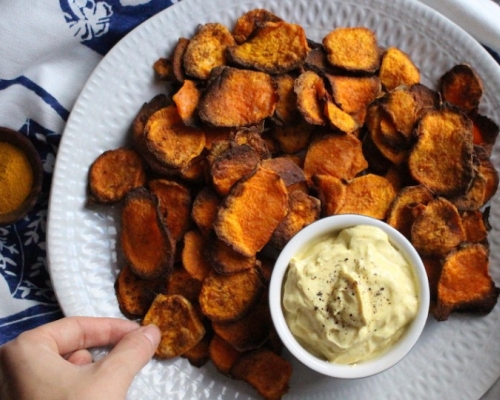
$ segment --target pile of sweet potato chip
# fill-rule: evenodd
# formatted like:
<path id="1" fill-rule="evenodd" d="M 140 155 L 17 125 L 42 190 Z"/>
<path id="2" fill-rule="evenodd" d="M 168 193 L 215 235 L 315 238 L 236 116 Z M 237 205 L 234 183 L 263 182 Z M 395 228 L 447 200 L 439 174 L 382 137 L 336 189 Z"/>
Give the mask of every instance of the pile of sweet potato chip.
<path id="1" fill-rule="evenodd" d="M 154 63 L 156 76 L 167 83 L 166 90 L 142 106 L 132 124 L 132 147 L 110 150 L 96 159 L 89 172 L 89 200 L 94 203 L 121 205 L 119 245 L 125 262 L 116 282 L 116 293 L 123 315 L 159 325 L 164 335 L 156 354 L 160 358 L 185 357 L 196 367 L 211 361 L 222 374 L 250 383 L 265 399 L 278 399 L 287 392 L 292 365 L 280 356 L 281 346 L 271 321 L 266 297 L 275 254 L 302 228 L 324 216 L 349 213 L 362 214 L 386 221 L 408 237 L 425 261 L 432 293 L 432 312 L 437 320 L 446 320 L 452 311 L 487 313 L 496 305 L 499 290 L 488 274 L 488 204 L 500 181 L 489 156 L 499 130 L 497 124 L 477 111 L 484 85 L 468 64 L 458 65 L 445 72 L 434 90 L 420 83 L 420 71 L 407 54 L 395 47 L 381 49 L 373 32 L 365 27 L 337 28 L 328 33 L 320 44 L 308 40 L 303 27 L 285 21 L 267 10 L 257 9 L 245 13 L 231 29 L 218 23 L 202 24 L 191 38 L 180 38 L 172 54 Z"/>

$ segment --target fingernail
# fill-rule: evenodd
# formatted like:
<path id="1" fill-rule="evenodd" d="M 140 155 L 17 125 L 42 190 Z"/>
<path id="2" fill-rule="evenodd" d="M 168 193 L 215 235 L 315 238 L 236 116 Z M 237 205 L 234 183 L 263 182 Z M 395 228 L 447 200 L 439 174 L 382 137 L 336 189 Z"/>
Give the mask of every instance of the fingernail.
<path id="1" fill-rule="evenodd" d="M 153 324 L 149 324 L 151 325 L 144 326 L 140 328 L 141 333 L 149 340 L 154 348 L 156 348 L 157 347 L 161 337 L 160 331 L 158 327 Z"/>

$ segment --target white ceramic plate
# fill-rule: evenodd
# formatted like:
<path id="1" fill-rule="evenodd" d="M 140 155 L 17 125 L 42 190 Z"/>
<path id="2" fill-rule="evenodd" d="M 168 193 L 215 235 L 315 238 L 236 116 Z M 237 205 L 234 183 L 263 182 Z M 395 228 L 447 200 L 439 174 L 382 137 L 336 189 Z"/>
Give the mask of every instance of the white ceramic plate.
<path id="1" fill-rule="evenodd" d="M 118 147 L 126 142 L 131 122 L 141 105 L 163 89 L 154 80 L 152 65 L 155 60 L 169 53 L 180 36 L 190 37 L 199 23 L 220 22 L 229 26 L 245 11 L 258 7 L 267 8 L 288 21 L 300 23 L 305 28 L 309 38 L 318 41 L 330 30 L 338 26 L 366 26 L 374 30 L 382 46 L 396 45 L 409 54 L 421 70 L 423 83 L 433 87 L 441 75 L 456 63 L 467 62 L 473 66 L 485 82 L 485 92 L 480 111 L 500 124 L 500 73 L 497 64 L 468 34 L 425 6 L 409 0 L 210 0 L 184 0 L 144 23 L 113 48 L 94 71 L 84 88 L 72 112 L 59 148 L 50 202 L 48 233 L 48 254 L 51 276 L 58 299 L 66 315 L 121 316 L 114 293 L 113 284 L 117 272 L 116 249 L 116 216 L 110 208 L 90 209 L 85 207 L 88 165 L 103 151 Z M 430 317 L 420 342 L 405 359 L 395 367 L 374 377 L 352 381 L 328 378 L 309 371 L 286 354 L 295 365 L 288 399 L 360 399 L 364 398 L 423 399 L 451 398 L 456 399 L 478 399 L 500 375 L 500 305 L 487 317 L 453 316 L 448 322 L 438 323 Z M 199 369 L 191 367 L 186 360 L 180 358 L 172 361 L 151 361 L 136 378 L 129 392 L 129 399 L 244 398 L 258 398 L 256 392 L 248 385 L 223 377 L 210 364 Z M 490 235 L 492 276 L 500 285 L 499 232 L 494 228 Z M 492 200 L 491 223 L 496 227 L 500 222 L 499 195 Z M 493 158 L 498 168 L 500 150 L 496 145 Z"/>

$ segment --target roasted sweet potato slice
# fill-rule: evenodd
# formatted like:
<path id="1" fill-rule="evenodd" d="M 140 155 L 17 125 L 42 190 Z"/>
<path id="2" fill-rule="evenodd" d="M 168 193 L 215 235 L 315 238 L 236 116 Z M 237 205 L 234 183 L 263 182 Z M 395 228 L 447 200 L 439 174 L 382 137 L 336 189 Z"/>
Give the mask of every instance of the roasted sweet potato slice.
<path id="1" fill-rule="evenodd" d="M 212 339 L 209 346 L 209 353 L 210 359 L 219 372 L 225 375 L 229 376 L 232 367 L 234 363 L 241 353 L 238 351 L 231 345 L 219 336 L 215 334 Z"/>
<path id="2" fill-rule="evenodd" d="M 186 79 L 176 93 L 171 97 L 177 108 L 179 115 L 184 123 L 189 126 L 194 126 L 196 122 L 196 114 L 195 112 L 197 108 L 199 100 L 201 96 L 201 92 L 194 81 Z"/>
<path id="3" fill-rule="evenodd" d="M 172 62 L 169 58 L 161 57 L 155 61 L 153 65 L 153 69 L 157 77 L 161 81 L 170 81 L 175 79 L 173 71 L 173 67 Z"/>
<path id="4" fill-rule="evenodd" d="M 316 73 L 312 71 L 304 71 L 295 81 L 294 88 L 297 98 L 297 108 L 308 123 L 315 125 L 325 125 L 326 121 L 324 113 L 324 98 L 326 94 L 326 88 L 323 79 Z"/>
<path id="5" fill-rule="evenodd" d="M 299 25 L 290 23 L 283 21 L 278 22 L 266 22 L 259 26 L 247 40 L 239 45 L 228 47 L 228 57 L 233 63 L 242 67 L 265 72 L 271 74 L 282 74 L 298 68 L 303 64 L 309 49 L 305 32 L 303 28 Z"/>
<path id="6" fill-rule="evenodd" d="M 166 285 L 166 294 L 174 295 L 173 294 L 181 295 L 193 304 L 197 303 L 202 283 L 200 280 L 194 278 L 187 272 L 183 266 L 176 266 L 167 278 Z"/>
<path id="7" fill-rule="evenodd" d="M 305 192 L 308 192 L 308 185 L 303 171 L 292 159 L 285 157 L 275 157 L 262 161 L 261 166 L 278 174 L 282 179 L 289 193 L 298 190 Z"/>
<path id="8" fill-rule="evenodd" d="M 170 232 L 163 222 L 158 209 L 158 199 L 144 188 L 138 188 L 129 192 L 125 198 L 121 213 L 121 222 L 120 243 L 125 259 L 135 274 L 140 277 L 146 279 L 156 278 L 170 271 L 173 265 L 175 250 L 175 241 Z"/>
<path id="9" fill-rule="evenodd" d="M 401 85 L 407 86 L 411 86 L 420 82 L 420 72 L 417 66 L 413 62 L 407 53 L 396 47 L 389 47 L 383 52 L 380 65 L 379 76 L 383 87 L 388 91 L 390 91 Z"/>
<path id="10" fill-rule="evenodd" d="M 300 118 L 300 113 L 297 109 L 297 96 L 294 90 L 295 77 L 290 74 L 283 74 L 274 77 L 274 81 L 276 82 L 279 99 L 276 105 L 275 114 L 275 119 L 283 126 L 290 126 L 290 125 L 298 122 Z"/>
<path id="11" fill-rule="evenodd" d="M 207 332 L 200 341 L 193 347 L 182 354 L 181 353 L 181 357 L 186 358 L 191 365 L 195 367 L 199 368 L 205 365 L 210 359 L 209 351 L 209 347 L 211 340 L 211 336 Z"/>
<path id="12" fill-rule="evenodd" d="M 472 160 L 472 125 L 469 119 L 460 113 L 448 108 L 427 112 L 420 120 L 417 126 L 417 140 L 408 157 L 408 164 L 411 175 L 416 181 L 425 185 L 434 193 L 445 196 L 456 196 L 464 194 L 470 185 L 474 175 Z"/>
<path id="13" fill-rule="evenodd" d="M 286 186 L 278 174 L 260 166 L 253 175 L 235 185 L 220 207 L 214 225 L 214 229 L 218 237 L 238 252 L 249 257 L 254 256 L 269 240 L 273 232 L 287 213 L 288 197 Z"/>
<path id="14" fill-rule="evenodd" d="M 222 323 L 212 322 L 213 331 L 240 352 L 256 349 L 262 346 L 267 340 L 272 326 L 272 322 L 268 304 L 267 294 L 263 294 L 259 302 L 255 305 L 247 316 L 237 321 L 230 323 Z"/>
<path id="15" fill-rule="evenodd" d="M 411 186 L 406 186 L 399 191 L 390 206 L 387 217 L 386 222 L 400 232 L 410 240 L 411 234 L 411 228 L 416 216 L 412 210 L 412 207 L 417 204 L 427 205 L 434 197 L 427 187 L 423 185 L 415 185 Z"/>
<path id="16" fill-rule="evenodd" d="M 470 66 L 466 64 L 457 64 L 445 73 L 442 76 L 439 83 L 439 90 L 444 101 L 452 104 L 458 107 L 466 113 L 476 110 L 480 102 L 483 91 L 483 84 L 480 78 Z"/>
<path id="17" fill-rule="evenodd" d="M 210 168 L 210 175 L 214 189 L 222 196 L 226 196 L 229 192 L 234 184 L 242 178 L 255 170 L 259 164 L 260 160 L 259 154 L 247 145 L 241 145 L 231 142 L 231 146 L 214 159 Z"/>
<path id="18" fill-rule="evenodd" d="M 282 21 L 282 19 L 268 10 L 264 9 L 254 9 L 246 12 L 237 19 L 233 28 L 232 33 L 235 40 L 238 44 L 245 42 L 249 36 L 253 33 L 255 29 L 261 26 L 267 22 L 278 22 Z"/>
<path id="19" fill-rule="evenodd" d="M 250 147 L 258 154 L 260 159 L 263 160 L 271 158 L 271 153 L 264 138 L 263 139 L 260 132 L 245 129 L 237 131 L 234 137 L 234 141 L 239 145 L 246 145 Z"/>
<path id="20" fill-rule="evenodd" d="M 272 138 L 276 141 L 278 147 L 281 152 L 289 154 L 296 153 L 303 150 L 308 146 L 315 125 L 310 124 L 304 120 L 300 120 L 297 124 L 285 127 L 275 126 L 271 133 Z"/>
<path id="21" fill-rule="evenodd" d="M 319 174 L 313 176 L 313 185 L 317 191 L 321 204 L 323 216 L 330 216 L 338 213 L 345 203 L 346 199 L 346 185 L 342 180 L 333 176 Z"/>
<path id="22" fill-rule="evenodd" d="M 478 160 L 479 164 L 478 171 L 484 178 L 486 182 L 484 197 L 482 203 L 483 205 L 487 203 L 493 196 L 496 192 L 498 188 L 499 184 L 499 174 L 497 170 L 488 155 L 487 151 L 481 146 L 474 146 L 474 153 Z"/>
<path id="23" fill-rule="evenodd" d="M 385 177 L 373 174 L 367 174 L 362 176 L 357 177 L 346 183 L 345 201 L 342 207 L 338 210 L 338 214 L 342 214 L 351 213 L 365 215 L 382 220 L 385 219 L 391 203 L 396 194 L 392 185 Z"/>
<path id="24" fill-rule="evenodd" d="M 469 211 L 465 211 L 461 213 L 462 225 L 463 225 L 466 239 L 465 240 L 472 243 L 478 243 L 487 241 L 487 229 L 483 217 L 483 213 L 478 210 L 473 210 Z"/>
<path id="25" fill-rule="evenodd" d="M 471 210 L 475 210 L 480 208 L 483 204 L 485 197 L 487 187 L 487 183 L 486 179 L 480 172 L 476 172 L 469 187 L 466 192 L 466 193 L 460 196 L 449 198 L 452 203 L 456 206 L 459 211 Z"/>
<path id="26" fill-rule="evenodd" d="M 327 54 L 327 59 L 332 66 L 349 71 L 356 72 L 373 73 L 379 68 L 380 60 L 380 54 L 375 33 L 369 29 L 364 27 L 339 27 L 330 32 L 324 37 L 322 42 Z"/>
<path id="27" fill-rule="evenodd" d="M 203 281 L 208 274 L 212 269 L 205 255 L 205 251 L 207 240 L 198 230 L 190 230 L 184 236 L 184 246 L 182 250 L 182 264 L 187 272 L 196 280 Z"/>
<path id="28" fill-rule="evenodd" d="M 340 132 L 348 134 L 352 133 L 359 128 L 359 125 L 355 118 L 340 108 L 331 100 L 326 100 L 324 107 L 324 115 L 330 127 Z"/>
<path id="29" fill-rule="evenodd" d="M 106 151 L 96 158 L 90 167 L 88 177 L 88 185 L 91 202 L 110 204 L 120 202 L 130 190 L 144 185 L 146 181 L 145 165 L 142 159 L 135 150 L 126 148 L 118 148 L 118 149 Z"/>
<path id="30" fill-rule="evenodd" d="M 182 120 L 175 105 L 172 105 L 155 112 L 148 120 L 145 127 L 145 139 L 146 145 L 150 153 L 155 157 L 156 161 L 170 168 L 183 168 L 193 159 L 202 153 L 205 145 L 205 135 L 203 131 L 197 128 L 186 126 Z"/>
<path id="31" fill-rule="evenodd" d="M 149 280 L 142 279 L 132 273 L 129 265 L 125 264 L 117 276 L 115 283 L 115 289 L 119 307 L 121 312 L 129 319 L 142 318 L 146 313 L 157 294 L 164 290 L 162 281 L 157 279 Z"/>
<path id="32" fill-rule="evenodd" d="M 500 291 L 495 285 L 489 274 L 488 248 L 480 244 L 470 244 L 462 247 L 450 253 L 446 258 L 444 262 L 438 286 L 438 296 L 437 305 L 433 312 L 436 319 L 442 321 L 447 319 L 452 312 L 459 311 L 486 314 L 490 312 L 496 304 Z"/>
<path id="33" fill-rule="evenodd" d="M 172 71 L 175 78 L 179 84 L 183 82 L 185 78 L 184 61 L 183 63 L 184 54 L 188 45 L 190 42 L 190 40 L 186 38 L 180 37 L 177 42 L 172 53 L 171 57 Z"/>
<path id="34" fill-rule="evenodd" d="M 148 182 L 148 189 L 158 198 L 159 204 L 159 209 L 165 223 L 175 240 L 179 242 L 190 227 L 191 223 L 190 212 L 191 214 L 191 197 L 189 189 L 186 186 L 171 180 L 163 179 L 155 179 Z"/>
<path id="35" fill-rule="evenodd" d="M 174 294 L 170 295 L 159 294 L 157 295 L 142 322 L 143 325 L 153 324 L 159 327 L 161 332 L 161 340 L 159 345 L 155 352 L 155 356 L 161 359 L 170 359 L 181 355 L 193 347 L 202 339 L 206 332 L 205 328 L 201 321 L 195 309 L 189 301 L 182 296 Z"/>
<path id="36" fill-rule="evenodd" d="M 214 236 L 207 247 L 207 257 L 214 270 L 220 274 L 227 275 L 231 274 L 255 267 L 257 261 L 255 256 L 249 257 L 243 255 L 237 252 L 221 240 Z"/>
<path id="37" fill-rule="evenodd" d="M 380 105 L 390 119 L 396 129 L 406 140 L 410 140 L 421 105 L 417 103 L 413 92 L 408 87 L 399 87 L 386 94 Z"/>
<path id="38" fill-rule="evenodd" d="M 218 194 L 209 186 L 205 186 L 196 196 L 194 200 L 191 212 L 192 218 L 198 227 L 201 233 L 206 236 L 213 228 L 213 223 L 217 214 L 219 204 L 221 200 Z"/>
<path id="39" fill-rule="evenodd" d="M 279 249 L 282 249 L 291 238 L 306 226 L 319 219 L 321 211 L 321 203 L 318 198 L 311 196 L 300 190 L 295 190 L 289 194 L 288 213 L 275 230 L 270 240 L 270 244 Z"/>
<path id="40" fill-rule="evenodd" d="M 277 400 L 282 398 L 287 392 L 289 388 L 289 382 L 292 372 L 292 366 L 288 361 L 265 347 L 260 349 L 245 353 L 238 358 L 231 369 L 231 375 L 236 379 L 242 380 L 248 383 L 255 388 L 262 397 L 267 400 Z"/>
<path id="41" fill-rule="evenodd" d="M 363 154 L 361 141 L 352 135 L 347 135 L 339 134 L 337 135 L 327 135 L 311 143 L 307 151 L 304 162 L 304 173 L 309 182 L 312 176 L 319 174 L 330 175 L 342 179 L 351 180 L 359 173 L 367 168 L 368 164 Z"/>
<path id="42" fill-rule="evenodd" d="M 229 46 L 233 46 L 235 43 L 234 39 L 227 27 L 219 23 L 207 23 L 199 27 L 197 31 L 191 39 L 186 48 L 183 57 L 183 64 L 186 74 L 193 77 L 201 79 L 207 79 L 211 73 L 212 69 L 218 66 L 226 65 L 227 61 L 226 56 L 226 50 Z"/>
<path id="43" fill-rule="evenodd" d="M 491 156 L 492 149 L 498 135 L 500 131 L 500 128 L 493 120 L 486 116 L 479 114 L 475 114 L 477 115 L 472 116 L 473 126 L 473 140 L 474 144 L 482 147 L 485 151 L 487 156 Z"/>
<path id="44" fill-rule="evenodd" d="M 449 201 L 442 197 L 438 197 L 428 203 L 423 211 L 415 220 L 412 226 L 411 233 L 411 241 L 420 254 L 425 255 L 445 255 L 455 248 L 466 239 L 465 233 L 459 213 L 455 206 Z"/>
<path id="45" fill-rule="evenodd" d="M 200 118 L 210 125 L 222 127 L 243 127 L 257 124 L 264 119 L 273 115 L 278 98 L 274 82 L 270 75 L 263 72 L 247 70 L 241 70 L 229 67 L 221 67 L 219 73 L 211 81 L 200 101 L 198 109 Z"/>
<path id="46" fill-rule="evenodd" d="M 251 268 L 240 272 L 228 275 L 222 275 L 212 270 L 204 279 L 199 298 L 199 303 L 203 314 L 213 322 L 227 323 L 236 321 L 246 316 L 259 300 L 264 288 L 264 283 L 257 268 Z"/>

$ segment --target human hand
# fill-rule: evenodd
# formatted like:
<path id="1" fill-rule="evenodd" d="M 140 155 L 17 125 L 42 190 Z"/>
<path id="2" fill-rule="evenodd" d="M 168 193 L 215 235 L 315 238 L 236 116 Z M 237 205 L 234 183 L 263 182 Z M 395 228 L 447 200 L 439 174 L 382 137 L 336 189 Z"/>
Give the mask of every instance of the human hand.
<path id="1" fill-rule="evenodd" d="M 154 325 L 142 327 L 131 321 L 113 318 L 67 317 L 23 333 L 12 341 L 0 347 L 0 398 L 4 400 L 65 399 L 124 399 L 134 377 L 151 358 L 160 341 L 160 330 Z M 88 348 L 110 345 L 115 347 L 101 360 L 94 362 Z"/>

